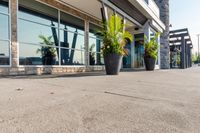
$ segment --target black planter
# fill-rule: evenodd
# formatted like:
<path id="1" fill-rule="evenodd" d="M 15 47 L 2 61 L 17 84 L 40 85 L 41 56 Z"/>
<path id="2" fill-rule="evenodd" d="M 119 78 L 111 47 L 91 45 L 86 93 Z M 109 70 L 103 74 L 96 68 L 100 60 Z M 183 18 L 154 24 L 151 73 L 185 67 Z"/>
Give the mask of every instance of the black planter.
<path id="1" fill-rule="evenodd" d="M 147 71 L 153 71 L 155 68 L 155 64 L 156 60 L 153 58 L 148 57 L 144 57 L 145 66 Z"/>
<path id="2" fill-rule="evenodd" d="M 104 56 L 104 60 L 105 64 L 106 72 L 107 75 L 118 75 L 121 68 L 122 58 L 124 56 L 117 54 L 108 54 Z"/>

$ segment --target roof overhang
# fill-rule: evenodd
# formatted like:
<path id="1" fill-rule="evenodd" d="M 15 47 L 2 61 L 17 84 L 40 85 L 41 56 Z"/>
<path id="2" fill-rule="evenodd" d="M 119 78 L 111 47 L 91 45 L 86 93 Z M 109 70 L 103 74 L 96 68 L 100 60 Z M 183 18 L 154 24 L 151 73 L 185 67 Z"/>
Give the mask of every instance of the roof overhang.
<path id="1" fill-rule="evenodd" d="M 142 0 L 84 0 L 84 2 L 81 0 L 56 0 L 63 3 L 75 9 L 92 17 L 100 21 L 102 20 L 101 7 L 102 9 L 102 2 L 104 2 L 118 10 L 116 11 L 122 12 L 124 13 L 126 18 L 133 22 L 136 26 L 141 27 L 148 21 L 150 20 L 150 24 L 158 31 L 162 32 L 165 28 L 165 25 L 160 21 L 159 17 L 156 16 L 146 3 Z"/>
<path id="2" fill-rule="evenodd" d="M 85 1 L 81 0 L 56 0 L 63 3 L 66 5 L 70 6 L 70 7 L 75 9 L 94 18 L 98 20 L 101 20 L 102 19 L 101 10 L 102 5 L 100 1 L 98 0 L 83 0 Z"/>
<path id="3" fill-rule="evenodd" d="M 152 25 L 159 31 L 162 32 L 164 29 L 165 31 L 165 24 L 160 20 L 159 16 L 154 13 L 154 12 L 148 5 L 144 0 L 128 0 L 133 6 L 134 4 L 136 8 L 142 12 L 145 16 L 146 17 L 150 20 L 151 20 Z"/>

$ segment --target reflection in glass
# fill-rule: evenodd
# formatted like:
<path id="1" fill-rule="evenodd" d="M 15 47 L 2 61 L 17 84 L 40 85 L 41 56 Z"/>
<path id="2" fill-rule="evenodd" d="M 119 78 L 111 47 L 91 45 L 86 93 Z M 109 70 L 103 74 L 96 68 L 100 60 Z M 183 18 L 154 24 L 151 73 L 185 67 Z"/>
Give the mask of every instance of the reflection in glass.
<path id="1" fill-rule="evenodd" d="M 74 32 L 76 31 L 78 33 L 84 35 L 84 21 L 80 19 L 66 13 L 62 12 L 60 12 L 60 28 L 63 29 Z"/>
<path id="2" fill-rule="evenodd" d="M 131 41 L 129 40 L 125 47 L 126 51 L 127 51 L 128 55 L 125 55 L 123 58 L 123 68 L 131 68 L 131 61 L 132 63 L 131 58 Z"/>
<path id="3" fill-rule="evenodd" d="M 41 3 L 34 0 L 19 0 L 19 10 L 18 14 L 19 18 L 23 18 L 24 19 L 33 21 L 41 24 L 48 25 L 50 26 L 52 22 L 54 23 L 57 28 L 58 26 L 58 11 L 54 8 L 52 8 L 46 5 Z"/>
<path id="4" fill-rule="evenodd" d="M 80 34 L 76 34 L 78 33 L 76 31 L 72 32 L 71 32 L 64 30 L 60 30 L 60 41 L 61 47 L 65 48 L 69 48 L 82 50 L 84 47 L 84 36 Z"/>
<path id="5" fill-rule="evenodd" d="M 19 50 L 20 56 L 19 54 L 20 61 L 20 65 L 57 65 L 59 64 L 58 57 L 58 52 L 57 54 L 58 48 L 47 46 L 32 45 L 24 44 L 20 44 L 19 46 Z"/>
<path id="6" fill-rule="evenodd" d="M 61 63 L 63 65 L 84 65 L 85 63 L 84 59 L 85 55 L 85 52 L 83 50 L 79 50 L 65 49 L 61 49 L 61 60 L 62 58 Z"/>
<path id="7" fill-rule="evenodd" d="M 135 49 L 134 53 L 135 51 L 134 58 L 134 68 L 144 68 L 144 34 L 136 34 L 135 37 L 135 44 L 134 51 Z"/>
<path id="8" fill-rule="evenodd" d="M 39 36 L 42 35 L 47 36 L 51 36 L 53 37 L 52 41 L 53 41 L 55 46 L 58 46 L 58 39 L 57 34 L 58 32 L 56 28 L 52 27 L 45 26 L 30 22 L 22 20 L 20 20 L 18 21 L 19 31 L 19 41 L 22 42 L 27 42 L 31 43 L 38 44 L 40 43 L 40 39 Z"/>
<path id="9" fill-rule="evenodd" d="M 8 5 L 8 0 L 0 0 L 0 12 L 8 14 L 9 10 Z"/>
<path id="10" fill-rule="evenodd" d="M 102 40 L 101 40 L 98 38 L 91 38 L 90 36 L 89 41 L 89 51 L 91 49 L 93 51 L 97 52 L 101 52 Z"/>
<path id="11" fill-rule="evenodd" d="M 89 37 L 89 64 L 92 65 L 103 65 L 102 57 L 101 52 L 102 42 L 101 37 L 98 33 L 97 35 L 97 31 L 101 29 L 101 28 L 95 25 L 90 23 L 90 28 L 89 32 L 90 30 Z"/>
<path id="12" fill-rule="evenodd" d="M 0 14 L 0 39 L 7 40 L 9 40 L 9 25 L 8 27 L 9 23 L 9 16 Z"/>
<path id="13" fill-rule="evenodd" d="M 84 34 L 84 21 L 77 18 L 66 13 L 60 12 L 60 21 L 58 21 L 58 10 L 47 6 L 38 2 L 31 0 L 23 1 L 25 0 L 19 0 L 19 21 L 18 19 L 20 50 L 20 65 L 56 65 L 60 64 L 65 65 L 83 65 L 85 60 L 84 39 L 85 39 Z M 51 40 L 50 42 L 44 40 L 41 44 L 41 35 L 45 37 L 46 39 L 50 38 Z M 60 29 L 58 29 L 58 22 L 60 22 Z M 60 59 L 61 62 L 59 64 L 59 55 L 61 56 Z M 49 42 L 45 43 L 44 42 Z"/>
<path id="14" fill-rule="evenodd" d="M 0 41 L 0 65 L 9 65 L 10 59 L 9 44 L 9 42 L 5 41 Z"/>
<path id="15" fill-rule="evenodd" d="M 89 62 L 90 60 L 89 64 L 92 66 L 93 65 L 104 65 L 104 61 L 103 56 L 101 53 L 91 52 L 90 50 L 89 55 Z"/>
<path id="16" fill-rule="evenodd" d="M 25 0 L 19 0 L 19 18 L 18 22 L 19 32 L 19 41 L 22 42 L 37 44 L 41 43 L 40 42 L 40 40 L 39 36 L 42 35 L 46 36 L 47 37 L 52 36 L 53 40 L 55 46 L 58 46 L 59 42 L 58 44 L 58 11 L 55 9 L 47 6 L 38 2 L 32 0 L 28 0 L 24 1 Z M 27 35 L 28 33 L 28 37 Z"/>
<path id="17" fill-rule="evenodd" d="M 101 60 L 102 56 L 101 55 L 101 48 L 102 42 L 101 40 L 96 38 L 97 39 L 93 38 L 89 38 L 89 57 L 90 65 L 101 65 L 103 64 Z"/>

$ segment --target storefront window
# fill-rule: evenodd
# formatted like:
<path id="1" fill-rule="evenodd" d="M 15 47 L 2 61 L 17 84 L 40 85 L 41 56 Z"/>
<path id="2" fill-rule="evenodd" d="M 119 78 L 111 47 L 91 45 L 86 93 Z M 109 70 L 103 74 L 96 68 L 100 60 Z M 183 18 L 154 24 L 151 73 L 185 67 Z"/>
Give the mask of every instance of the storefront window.
<path id="1" fill-rule="evenodd" d="M 20 44 L 19 52 L 20 54 L 20 65 L 50 65 L 55 64 L 53 65 L 58 65 L 59 60 L 58 59 L 58 48 L 46 46 L 35 45 L 27 44 Z"/>
<path id="2" fill-rule="evenodd" d="M 10 28 L 9 25 L 9 15 L 10 17 L 9 10 L 9 1 L 7 0 L 0 0 L 0 66 L 3 65 L 9 65 L 10 63 L 10 37 L 9 33 L 10 35 L 9 28 Z"/>
<path id="3" fill-rule="evenodd" d="M 61 54 L 61 65 L 84 65 L 85 63 L 85 59 L 84 61 L 85 56 L 84 39 L 84 21 L 63 12 L 60 12 L 60 36 Z"/>
<path id="4" fill-rule="evenodd" d="M 89 64 L 92 65 L 103 65 L 104 63 L 103 59 L 103 55 L 101 53 L 102 41 L 101 36 L 97 33 L 100 28 L 101 27 L 99 27 L 95 25 L 90 23 L 90 27 L 89 40 Z"/>
<path id="5" fill-rule="evenodd" d="M 9 7 L 8 9 L 9 5 L 9 0 L 0 0 L 0 11 L 1 13 L 5 13 L 8 14 L 9 12 Z"/>
<path id="6" fill-rule="evenodd" d="M 83 65 L 85 60 L 84 39 L 84 21 L 53 8 L 43 4 L 36 1 L 30 0 L 25 1 L 23 0 L 19 0 L 19 16 L 18 20 L 19 36 L 19 40 L 20 46 L 19 44 L 20 65 L 79 65 Z M 60 18 L 59 16 L 60 13 Z"/>

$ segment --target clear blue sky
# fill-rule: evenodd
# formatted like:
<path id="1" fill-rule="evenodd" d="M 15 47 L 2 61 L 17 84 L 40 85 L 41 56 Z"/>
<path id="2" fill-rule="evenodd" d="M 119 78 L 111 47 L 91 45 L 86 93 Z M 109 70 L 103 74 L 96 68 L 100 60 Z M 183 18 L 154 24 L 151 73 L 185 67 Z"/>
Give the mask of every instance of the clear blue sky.
<path id="1" fill-rule="evenodd" d="M 177 29 L 184 28 L 188 28 L 191 36 L 192 38 L 193 43 L 194 47 L 193 51 L 197 51 L 197 38 L 196 34 L 200 34 L 200 0 L 170 0 L 170 23 L 172 24 L 172 28 L 170 29 Z"/>

